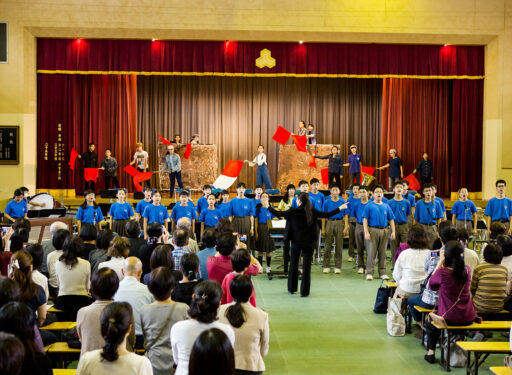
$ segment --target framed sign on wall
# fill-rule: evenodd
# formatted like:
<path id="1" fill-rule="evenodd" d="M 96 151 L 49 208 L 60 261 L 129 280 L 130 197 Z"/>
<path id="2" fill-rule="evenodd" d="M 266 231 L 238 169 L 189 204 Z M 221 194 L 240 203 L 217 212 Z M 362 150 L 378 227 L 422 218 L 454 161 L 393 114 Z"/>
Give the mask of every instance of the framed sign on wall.
<path id="1" fill-rule="evenodd" d="M 19 126 L 6 126 L 0 125 L 0 165 L 19 165 Z"/>

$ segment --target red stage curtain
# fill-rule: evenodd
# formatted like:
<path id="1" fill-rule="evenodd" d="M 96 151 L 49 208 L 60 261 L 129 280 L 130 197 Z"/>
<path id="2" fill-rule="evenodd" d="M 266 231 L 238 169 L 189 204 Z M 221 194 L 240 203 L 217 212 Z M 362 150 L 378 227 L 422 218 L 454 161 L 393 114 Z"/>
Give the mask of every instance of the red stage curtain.
<path id="1" fill-rule="evenodd" d="M 180 72 L 246 74 L 296 74 L 335 75 L 392 75 L 437 76 L 477 76 L 481 78 L 484 74 L 484 46 L 387 45 L 381 44 L 295 43 L 261 42 L 183 41 L 114 40 L 90 39 L 49 39 L 39 38 L 37 48 L 37 70 L 91 71 L 142 72 Z M 267 48 L 276 62 L 273 68 L 258 68 L 254 62 L 260 55 L 260 50 Z"/>
<path id="2" fill-rule="evenodd" d="M 450 150 L 450 130 L 451 82 L 447 80 L 389 79 L 384 79 L 383 86 L 382 127 L 381 150 L 381 165 L 385 164 L 389 158 L 389 148 L 395 148 L 403 163 L 404 177 L 411 173 L 421 159 L 423 151 L 427 151 L 433 163 L 434 171 L 434 181 L 438 186 L 439 196 L 449 196 L 450 191 L 450 169 L 451 165 L 450 156 L 461 150 Z M 380 181 L 387 186 L 387 169 L 381 173 Z"/>
<path id="3" fill-rule="evenodd" d="M 86 151 L 89 142 L 94 142 L 99 157 L 98 166 L 104 156 L 105 149 L 110 148 L 119 165 L 118 176 L 121 186 L 132 188 L 131 177 L 122 171 L 123 166 L 130 162 L 135 148 L 137 119 L 137 91 L 136 76 L 130 75 L 51 75 L 39 74 L 38 79 L 38 150 L 37 188 L 75 188 L 79 195 L 84 189 L 83 164 L 77 160 L 77 167 L 74 174 L 67 165 L 72 146 L 80 153 Z M 100 177 L 97 190 L 104 188 L 104 173 L 100 171 Z"/>

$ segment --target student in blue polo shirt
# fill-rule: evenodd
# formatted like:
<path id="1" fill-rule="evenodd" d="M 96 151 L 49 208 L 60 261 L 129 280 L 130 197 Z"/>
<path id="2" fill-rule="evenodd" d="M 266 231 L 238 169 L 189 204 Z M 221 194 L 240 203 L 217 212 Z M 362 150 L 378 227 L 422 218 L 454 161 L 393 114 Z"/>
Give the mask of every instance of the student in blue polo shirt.
<path id="1" fill-rule="evenodd" d="M 395 195 L 393 199 L 389 200 L 388 205 L 390 206 L 395 218 L 395 239 L 391 241 L 391 258 L 394 259 L 396 251 L 400 243 L 407 242 L 409 229 L 408 228 L 408 218 L 411 214 L 411 207 L 409 201 L 403 197 L 403 185 L 400 180 L 394 187 L 393 190 Z"/>
<path id="2" fill-rule="evenodd" d="M 126 189 L 120 189 L 117 193 L 117 202 L 113 203 L 111 206 L 108 214 L 111 216 L 111 225 L 112 231 L 118 233 L 119 236 L 127 236 L 126 227 L 127 221 L 131 219 L 134 215 L 134 211 L 131 204 L 126 202 Z"/>
<path id="3" fill-rule="evenodd" d="M 363 274 L 365 269 L 366 257 L 364 256 L 364 252 L 366 245 L 364 237 L 363 214 L 365 207 L 369 204 L 368 193 L 368 187 L 360 184 L 359 189 L 359 199 L 354 201 L 349 204 L 349 210 L 350 214 L 356 218 L 355 238 L 357 249 L 357 260 L 358 274 Z"/>
<path id="4" fill-rule="evenodd" d="M 143 199 L 137 203 L 135 210 L 135 215 L 137 220 L 142 221 L 142 223 L 141 227 L 143 227 L 143 220 L 142 216 L 146 207 L 152 203 L 152 188 L 148 186 L 145 186 L 143 190 L 144 198 L 145 199 Z"/>
<path id="5" fill-rule="evenodd" d="M 89 189 L 84 192 L 85 198 L 83 204 L 79 207 L 75 218 L 77 221 L 78 229 L 78 233 L 80 233 L 82 223 L 92 224 L 96 226 L 102 221 L 104 220 L 102 212 L 100 208 L 95 201 L 95 193 Z"/>
<path id="6" fill-rule="evenodd" d="M 510 225 L 512 221 L 512 200 L 505 196 L 506 184 L 506 180 L 496 180 L 496 197 L 490 199 L 485 209 L 484 214 L 486 220 L 488 231 L 489 236 L 491 232 L 490 228 L 493 222 L 501 222 L 506 228 L 506 233 L 510 235 L 512 226 Z"/>
<path id="7" fill-rule="evenodd" d="M 28 210 L 27 209 L 27 203 L 24 198 L 24 194 L 21 189 L 16 189 L 14 192 L 13 199 L 7 205 L 4 212 L 4 217 L 13 222 L 19 218 L 26 218 Z"/>
<path id="8" fill-rule="evenodd" d="M 399 180 L 403 178 L 403 168 L 401 159 L 397 155 L 396 149 L 390 149 L 389 154 L 390 152 L 390 157 L 385 165 L 377 168 L 378 170 L 382 170 L 388 168 L 389 168 L 388 179 L 388 183 L 389 191 L 391 191 L 394 187 L 399 181 Z"/>
<path id="9" fill-rule="evenodd" d="M 207 198 L 211 193 L 211 185 L 204 185 L 202 189 L 203 191 L 203 195 L 202 197 L 198 199 L 196 206 L 197 212 L 197 218 L 200 215 L 202 210 L 207 208 L 208 206 Z"/>
<path id="10" fill-rule="evenodd" d="M 221 218 L 229 218 L 230 214 L 229 210 L 230 210 L 229 200 L 230 196 L 230 194 L 227 190 L 223 190 L 221 193 L 221 199 L 219 203 L 217 203 L 217 208 L 220 209 L 221 213 Z"/>
<path id="11" fill-rule="evenodd" d="M 455 202 L 451 209 L 452 219 L 452 223 L 455 224 L 456 228 L 460 229 L 464 228 L 469 232 L 477 233 L 477 209 L 475 205 L 472 201 L 468 200 L 468 192 L 467 188 L 461 188 L 458 192 L 459 196 L 459 200 Z"/>
<path id="12" fill-rule="evenodd" d="M 390 280 L 386 273 L 386 251 L 388 239 L 395 240 L 395 234 L 394 216 L 390 206 L 382 201 L 384 190 L 383 185 L 377 185 L 373 191 L 374 201 L 369 203 L 364 209 L 363 214 L 363 224 L 368 255 L 367 256 L 366 279 L 373 280 L 374 267 L 375 263 L 375 258 L 378 257 L 378 269 L 379 275 L 382 280 Z M 388 226 L 392 227 L 390 235 Z"/>
<path id="13" fill-rule="evenodd" d="M 362 165 L 362 157 L 357 151 L 357 145 L 350 145 L 350 152 L 351 152 L 348 156 L 347 163 L 343 164 L 345 166 L 349 166 L 350 184 L 359 183 L 360 181 Z"/>
<path id="14" fill-rule="evenodd" d="M 310 180 L 311 192 L 309 192 L 309 197 L 310 201 L 314 208 L 320 211 L 323 209 L 323 204 L 325 200 L 325 197 L 323 193 L 319 192 L 320 182 L 317 178 L 314 178 Z"/>
<path id="15" fill-rule="evenodd" d="M 308 194 L 309 189 L 309 185 L 307 181 L 303 180 L 299 181 L 299 194 L 300 192 Z M 297 196 L 294 197 L 292 201 L 292 208 L 297 208 L 298 206 L 297 201 L 298 197 L 298 193 Z"/>
<path id="16" fill-rule="evenodd" d="M 337 214 L 323 221 L 323 231 L 325 234 L 325 248 L 323 260 L 323 273 L 327 275 L 330 271 L 330 263 L 333 241 L 335 241 L 335 250 L 334 259 L 335 257 L 334 274 L 341 274 L 342 259 L 343 241 L 345 234 L 349 231 L 348 220 L 348 210 L 342 210 Z M 330 212 L 346 203 L 344 199 L 340 197 L 340 189 L 338 185 L 333 182 L 330 186 L 331 199 L 325 201 L 322 210 L 325 212 Z"/>
<path id="17" fill-rule="evenodd" d="M 348 257 L 347 261 L 350 262 L 354 261 L 355 254 L 354 250 L 356 241 L 355 240 L 355 232 L 357 220 L 356 220 L 354 208 L 355 204 L 360 201 L 359 192 L 359 188 L 360 184 L 356 183 L 351 186 L 351 191 L 347 200 L 349 203 L 349 213 L 348 217 L 349 225 L 349 236 L 348 253 Z"/>
<path id="18" fill-rule="evenodd" d="M 254 204 L 255 206 L 261 203 L 261 196 L 263 193 L 263 189 L 261 185 L 256 185 L 254 189 L 254 193 L 255 195 L 253 201 L 254 199 Z"/>
<path id="19" fill-rule="evenodd" d="M 411 206 L 411 214 L 408 219 L 408 223 L 409 231 L 413 223 L 415 211 L 416 203 L 415 196 L 409 192 L 408 193 L 409 183 L 406 179 L 402 181 L 403 190 L 403 194 L 404 198 L 408 200 Z"/>
<path id="20" fill-rule="evenodd" d="M 216 202 L 214 194 L 210 194 L 207 199 L 208 204 L 207 208 L 202 210 L 198 220 L 201 222 L 201 234 L 200 238 L 202 238 L 204 230 L 214 229 L 218 222 L 222 217 L 222 213 L 220 209 L 216 208 L 215 203 Z"/>
<path id="21" fill-rule="evenodd" d="M 416 208 L 414 218 L 416 222 L 423 226 L 429 236 L 431 243 L 436 239 L 437 235 L 437 229 L 436 225 L 440 222 L 443 217 L 442 209 L 438 202 L 435 202 L 433 199 L 432 184 L 427 183 L 423 185 L 423 194 L 424 198 L 416 203 Z"/>
<path id="22" fill-rule="evenodd" d="M 157 190 L 155 190 L 152 195 L 152 204 L 148 205 L 145 209 L 143 214 L 144 222 L 144 235 L 145 239 L 148 239 L 148 235 L 147 230 L 149 224 L 154 223 L 158 223 L 164 225 L 164 229 L 167 229 L 167 224 L 169 221 L 169 215 L 166 207 L 161 204 L 161 193 Z"/>
<path id="23" fill-rule="evenodd" d="M 437 184 L 436 186 L 433 182 L 432 184 L 433 200 L 435 200 L 441 207 L 443 215 L 443 219 L 446 220 L 447 218 L 446 212 L 446 208 L 443 200 L 440 198 L 436 196 L 437 190 Z"/>
<path id="24" fill-rule="evenodd" d="M 191 222 L 191 228 L 194 228 L 195 220 L 197 218 L 195 208 L 193 204 L 190 204 L 189 195 L 188 191 L 182 190 L 180 194 L 180 203 L 175 204 L 172 210 L 171 215 L 172 226 L 171 227 L 173 232 L 175 230 L 177 223 L 180 218 L 184 217 L 188 218 Z"/>
<path id="25" fill-rule="evenodd" d="M 266 270 L 267 276 L 270 281 L 273 277 L 271 271 L 271 257 L 274 250 L 274 242 L 269 230 L 269 223 L 274 216 L 267 208 L 269 201 L 269 196 L 266 192 L 261 195 L 261 204 L 256 205 L 256 248 L 258 252 L 258 260 L 261 265 L 263 265 L 263 254 L 266 254 L 266 263 L 267 265 Z"/>
<path id="26" fill-rule="evenodd" d="M 242 182 L 237 184 L 237 197 L 230 200 L 230 218 L 232 221 L 234 230 L 238 235 L 247 237 L 247 243 L 249 250 L 254 248 L 253 240 L 254 232 L 254 222 L 255 210 L 254 201 L 246 197 L 245 196 L 246 185 Z"/>

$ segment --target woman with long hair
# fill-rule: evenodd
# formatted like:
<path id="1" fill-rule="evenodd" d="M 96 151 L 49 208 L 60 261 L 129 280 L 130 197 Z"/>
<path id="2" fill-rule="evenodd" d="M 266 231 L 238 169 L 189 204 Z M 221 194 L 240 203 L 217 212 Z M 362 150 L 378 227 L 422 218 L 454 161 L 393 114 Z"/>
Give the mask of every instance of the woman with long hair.
<path id="1" fill-rule="evenodd" d="M 278 210 L 283 211 L 289 210 L 292 206 L 293 200 L 295 196 L 296 188 L 294 184 L 288 184 L 282 200 L 280 201 L 278 206 Z M 283 253 L 284 271 L 286 273 L 288 272 L 288 268 L 290 259 L 290 253 L 289 224 L 287 220 L 285 228 L 283 241 L 284 241 Z"/>
<path id="2" fill-rule="evenodd" d="M 306 297 L 310 294 L 311 271 L 311 266 L 316 236 L 316 223 L 318 219 L 331 217 L 343 210 L 347 209 L 348 203 L 344 204 L 330 212 L 322 212 L 314 209 L 310 201 L 307 193 L 300 193 L 297 200 L 298 208 L 292 208 L 286 211 L 278 211 L 269 206 L 268 202 L 262 202 L 262 206 L 268 209 L 270 213 L 278 217 L 285 217 L 290 228 L 291 252 L 291 257 L 288 278 L 288 291 L 291 295 L 297 291 L 298 281 L 298 271 L 300 256 L 303 255 L 303 272 L 300 293 L 302 297 Z"/>
<path id="3" fill-rule="evenodd" d="M 189 366 L 189 375 L 202 375 L 206 374 L 213 375 L 233 375 L 235 362 L 233 347 L 227 335 L 221 330 L 216 328 L 212 328 L 201 333 L 195 341 L 191 351 Z"/>

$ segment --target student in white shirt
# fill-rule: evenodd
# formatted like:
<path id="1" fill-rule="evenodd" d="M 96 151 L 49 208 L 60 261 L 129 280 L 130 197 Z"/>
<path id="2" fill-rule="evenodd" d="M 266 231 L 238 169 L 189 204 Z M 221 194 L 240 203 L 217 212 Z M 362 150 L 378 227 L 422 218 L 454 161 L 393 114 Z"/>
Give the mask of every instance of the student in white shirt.
<path id="1" fill-rule="evenodd" d="M 115 237 L 111 242 L 108 250 L 108 254 L 111 258 L 109 261 L 101 262 L 98 267 L 98 269 L 108 267 L 114 270 L 117 274 L 120 281 L 122 281 L 124 277 L 122 271 L 125 258 L 129 255 L 130 251 L 130 244 L 129 240 L 125 237 Z"/>
<path id="2" fill-rule="evenodd" d="M 70 232 L 66 229 L 58 229 L 52 238 L 52 243 L 55 250 L 48 254 L 47 259 L 47 263 L 49 278 L 49 292 L 52 297 L 56 297 L 57 295 L 59 285 L 55 267 L 59 259 L 63 252 L 62 248 L 66 238 L 70 236 Z"/>
<path id="3" fill-rule="evenodd" d="M 245 160 L 249 165 L 251 167 L 258 165 L 257 170 L 257 180 L 256 184 L 261 186 L 265 185 L 265 189 L 273 189 L 269 174 L 266 155 L 264 152 L 264 146 L 259 144 L 258 149 L 258 154 L 253 161 Z"/>

